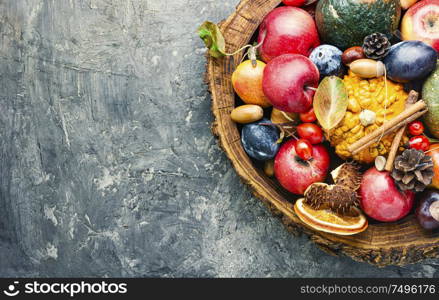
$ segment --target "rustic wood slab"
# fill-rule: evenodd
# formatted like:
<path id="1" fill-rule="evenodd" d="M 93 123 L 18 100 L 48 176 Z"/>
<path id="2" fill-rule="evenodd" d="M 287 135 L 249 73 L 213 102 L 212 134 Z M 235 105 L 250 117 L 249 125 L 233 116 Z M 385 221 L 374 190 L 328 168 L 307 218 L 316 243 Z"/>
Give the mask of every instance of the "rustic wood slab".
<path id="1" fill-rule="evenodd" d="M 260 170 L 256 169 L 242 147 L 240 140 L 240 134 L 234 122 L 228 117 L 235 104 L 235 96 L 230 79 L 232 73 L 243 54 L 238 54 L 232 57 L 217 59 L 208 58 L 206 78 L 212 95 L 212 109 L 215 119 L 212 130 L 219 140 L 221 146 L 233 164 L 236 171 L 245 183 L 249 185 L 256 196 L 262 200 L 276 216 L 280 217 L 287 228 L 294 233 L 304 232 L 323 250 L 334 255 L 345 254 L 356 260 L 379 266 L 396 265 L 403 265 L 439 256 L 439 234 L 432 234 L 425 231 L 419 226 L 412 215 L 397 223 L 382 224 L 373 224 L 363 233 L 353 236 L 341 236 L 315 231 L 300 221 L 294 212 L 291 198 L 274 182 L 266 177 Z M 219 25 L 227 42 L 227 49 L 229 53 L 248 43 L 266 14 L 280 4 L 280 0 L 242 0 L 232 15 Z"/>

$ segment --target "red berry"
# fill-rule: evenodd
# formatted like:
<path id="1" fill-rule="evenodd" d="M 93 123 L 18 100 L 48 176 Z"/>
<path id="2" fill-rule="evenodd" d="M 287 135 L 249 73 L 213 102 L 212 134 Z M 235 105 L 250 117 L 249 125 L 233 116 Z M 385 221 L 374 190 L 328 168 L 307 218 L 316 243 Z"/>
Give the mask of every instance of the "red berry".
<path id="1" fill-rule="evenodd" d="M 408 127 L 409 131 L 412 136 L 416 136 L 421 135 L 424 131 L 424 126 L 422 122 L 420 121 L 413 121 L 415 122 L 411 122 Z"/>
<path id="2" fill-rule="evenodd" d="M 428 138 L 422 135 L 418 135 L 420 136 L 415 136 L 410 139 L 409 142 L 409 146 L 410 148 L 422 151 L 426 151 L 429 149 L 430 145 Z"/>
<path id="3" fill-rule="evenodd" d="M 306 0 L 284 0 L 282 1 L 285 5 L 290 6 L 299 7 L 305 4 Z"/>
<path id="4" fill-rule="evenodd" d="M 315 122 L 317 119 L 313 108 L 311 108 L 308 112 L 300 114 L 300 120 L 305 123 L 308 123 Z"/>
<path id="5" fill-rule="evenodd" d="M 322 143 L 324 138 L 322 129 L 317 125 L 313 123 L 303 123 L 297 126 L 297 134 L 298 134 L 300 138 L 308 140 L 312 145 Z"/>
<path id="6" fill-rule="evenodd" d="M 307 140 L 303 139 L 300 139 L 296 141 L 295 149 L 298 156 L 302 159 L 306 161 L 310 160 L 312 158 L 313 148 L 312 144 Z"/>

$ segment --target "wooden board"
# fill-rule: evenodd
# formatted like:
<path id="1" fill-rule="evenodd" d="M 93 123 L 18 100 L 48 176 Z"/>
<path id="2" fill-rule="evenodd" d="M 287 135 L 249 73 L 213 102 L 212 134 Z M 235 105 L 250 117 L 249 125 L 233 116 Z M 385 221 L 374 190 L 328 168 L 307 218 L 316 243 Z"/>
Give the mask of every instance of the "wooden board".
<path id="1" fill-rule="evenodd" d="M 248 184 L 256 196 L 262 200 L 276 216 L 280 217 L 288 229 L 294 233 L 306 233 L 321 249 L 334 255 L 345 254 L 358 261 L 367 262 L 378 266 L 397 265 L 404 265 L 439 256 L 439 234 L 432 234 L 425 231 L 418 225 L 414 217 L 410 216 L 397 223 L 389 223 L 373 224 L 363 233 L 353 236 L 341 236 L 315 231 L 299 220 L 293 209 L 293 203 L 288 200 L 284 192 L 261 172 L 257 170 L 243 149 L 240 140 L 240 135 L 236 125 L 231 120 L 229 115 L 235 104 L 235 97 L 230 78 L 233 71 L 241 58 L 242 54 L 238 54 L 232 57 L 217 59 L 208 58 L 206 79 L 212 95 L 212 109 L 215 119 L 212 129 L 213 133 L 218 137 L 220 144 L 244 183 Z M 242 0 L 232 15 L 219 25 L 227 42 L 227 49 L 229 53 L 248 43 L 266 14 L 280 4 L 280 0 Z"/>

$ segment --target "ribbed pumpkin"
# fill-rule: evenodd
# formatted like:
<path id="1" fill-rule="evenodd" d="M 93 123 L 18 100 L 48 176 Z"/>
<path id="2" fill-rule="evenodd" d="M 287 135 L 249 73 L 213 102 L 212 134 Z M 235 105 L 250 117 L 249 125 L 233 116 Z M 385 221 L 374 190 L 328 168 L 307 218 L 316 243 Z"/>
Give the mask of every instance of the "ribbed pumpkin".
<path id="1" fill-rule="evenodd" d="M 328 44 L 334 45 L 343 50 L 349 47 L 362 45 L 364 38 L 368 35 L 377 32 L 385 34 L 389 39 L 398 28 L 401 13 L 400 0 L 319 0 L 316 10 L 316 22 L 321 39 Z"/>
<path id="2" fill-rule="evenodd" d="M 363 79 L 350 72 L 343 79 L 349 97 L 348 108 L 344 118 L 337 127 L 330 131 L 328 138 L 335 149 L 337 154 L 344 159 L 352 158 L 357 161 L 364 163 L 371 163 L 379 155 L 386 155 L 394 138 L 394 133 L 383 137 L 378 143 L 373 144 L 368 148 L 360 152 L 353 156 L 346 148 L 364 136 L 379 128 L 385 120 L 389 120 L 395 117 L 405 109 L 405 103 L 408 95 L 403 89 L 403 85 L 387 80 L 387 101 L 386 98 L 386 91 L 384 77 L 369 79 Z M 405 134 L 401 143 L 405 143 L 409 140 Z"/>

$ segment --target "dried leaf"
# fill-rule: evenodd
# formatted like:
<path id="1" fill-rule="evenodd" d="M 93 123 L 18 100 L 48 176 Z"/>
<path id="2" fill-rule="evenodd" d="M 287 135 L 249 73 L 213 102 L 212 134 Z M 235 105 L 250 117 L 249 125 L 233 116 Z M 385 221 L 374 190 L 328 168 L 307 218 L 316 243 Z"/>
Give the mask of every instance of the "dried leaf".
<path id="1" fill-rule="evenodd" d="M 212 57 L 218 58 L 222 57 L 226 55 L 225 48 L 225 40 L 218 26 L 212 22 L 206 21 L 198 28 L 198 34 L 205 44 L 208 49 L 209 47 L 209 52 Z"/>
<path id="2" fill-rule="evenodd" d="M 313 105 L 315 114 L 321 126 L 328 131 L 338 125 L 345 115 L 348 104 L 348 96 L 343 81 L 339 77 L 333 76 L 323 78 L 318 88 L 314 97 L 314 103 Z"/>
<path id="3" fill-rule="evenodd" d="M 295 113 L 286 113 L 275 108 L 272 109 L 271 117 L 271 121 L 276 124 L 283 123 L 293 122 L 294 124 L 298 124 L 299 122 L 299 114 Z"/>

